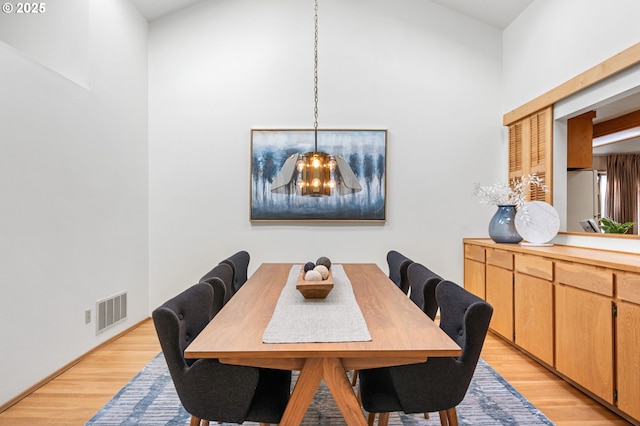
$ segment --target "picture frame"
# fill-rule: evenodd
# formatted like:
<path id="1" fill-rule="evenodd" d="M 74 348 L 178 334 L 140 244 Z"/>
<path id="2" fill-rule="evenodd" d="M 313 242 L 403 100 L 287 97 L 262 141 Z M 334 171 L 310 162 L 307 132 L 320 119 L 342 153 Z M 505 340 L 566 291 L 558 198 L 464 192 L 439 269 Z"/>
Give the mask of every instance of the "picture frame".
<path id="1" fill-rule="evenodd" d="M 388 133 L 386 129 L 363 130 L 359 129 L 318 129 L 317 151 L 341 156 L 349 165 L 363 190 L 351 194 L 339 195 L 334 192 L 328 197 L 301 196 L 295 191 L 288 193 L 276 193 L 271 191 L 271 185 L 288 158 L 295 154 L 301 154 L 314 151 L 315 138 L 314 129 L 251 129 L 250 206 L 250 222 L 297 222 L 302 221 L 325 222 L 386 222 L 387 139 Z"/>

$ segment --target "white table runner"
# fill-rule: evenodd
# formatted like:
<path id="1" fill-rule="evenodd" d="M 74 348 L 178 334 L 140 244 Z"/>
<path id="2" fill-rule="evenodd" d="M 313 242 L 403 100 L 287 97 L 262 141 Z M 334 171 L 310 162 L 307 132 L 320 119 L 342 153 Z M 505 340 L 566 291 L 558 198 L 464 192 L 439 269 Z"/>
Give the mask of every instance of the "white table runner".
<path id="1" fill-rule="evenodd" d="M 305 299 L 296 288 L 296 282 L 302 266 L 294 265 L 291 269 L 286 283 L 279 298 L 272 317 L 263 334 L 263 343 L 301 343 L 326 342 L 370 341 L 371 337 L 364 318 L 355 298 L 350 281 L 341 265 L 332 265 L 332 270 L 334 285 L 333 289 L 325 299 Z"/>

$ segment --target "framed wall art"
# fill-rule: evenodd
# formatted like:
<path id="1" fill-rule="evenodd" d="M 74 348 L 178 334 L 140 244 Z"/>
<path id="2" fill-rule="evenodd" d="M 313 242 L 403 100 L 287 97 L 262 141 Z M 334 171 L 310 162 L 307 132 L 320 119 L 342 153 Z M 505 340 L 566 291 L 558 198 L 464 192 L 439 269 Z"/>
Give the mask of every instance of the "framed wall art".
<path id="1" fill-rule="evenodd" d="M 339 130 L 328 129 L 318 130 L 317 150 L 330 154 L 337 159 L 342 174 L 338 174 L 339 185 L 345 182 L 359 188 L 355 191 L 334 190 L 329 196 L 302 196 L 294 176 L 289 184 L 289 177 L 295 175 L 294 165 L 298 155 L 314 151 L 315 145 L 314 129 L 251 129 L 251 176 L 250 221 L 351 221 L 384 222 L 386 218 L 386 170 L 387 130 Z"/>

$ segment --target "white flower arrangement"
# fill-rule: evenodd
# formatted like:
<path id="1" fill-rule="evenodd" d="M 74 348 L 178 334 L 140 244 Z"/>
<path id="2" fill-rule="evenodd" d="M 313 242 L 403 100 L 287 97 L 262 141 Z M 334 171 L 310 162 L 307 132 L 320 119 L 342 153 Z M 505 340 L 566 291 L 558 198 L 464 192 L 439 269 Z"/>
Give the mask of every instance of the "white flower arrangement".
<path id="1" fill-rule="evenodd" d="M 496 183 L 490 186 L 482 186 L 477 182 L 472 195 L 477 198 L 480 203 L 499 206 L 500 205 L 515 205 L 517 210 L 523 207 L 527 204 L 527 196 L 530 190 L 531 186 L 536 186 L 541 188 L 544 192 L 548 192 L 548 187 L 543 183 L 543 179 L 533 173 L 522 177 L 518 179 L 513 179 L 510 185 L 506 183 Z"/>

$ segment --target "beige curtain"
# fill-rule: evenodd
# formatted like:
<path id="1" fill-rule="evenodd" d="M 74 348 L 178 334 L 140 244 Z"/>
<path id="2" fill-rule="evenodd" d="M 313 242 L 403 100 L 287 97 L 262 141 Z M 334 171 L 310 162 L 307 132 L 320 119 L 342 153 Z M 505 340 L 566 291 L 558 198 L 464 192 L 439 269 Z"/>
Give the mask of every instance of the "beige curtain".
<path id="1" fill-rule="evenodd" d="M 608 216 L 618 222 L 634 222 L 635 224 L 629 233 L 638 234 L 638 220 L 640 184 L 640 155 L 609 155 L 607 161 L 607 191 L 605 200 Z"/>

